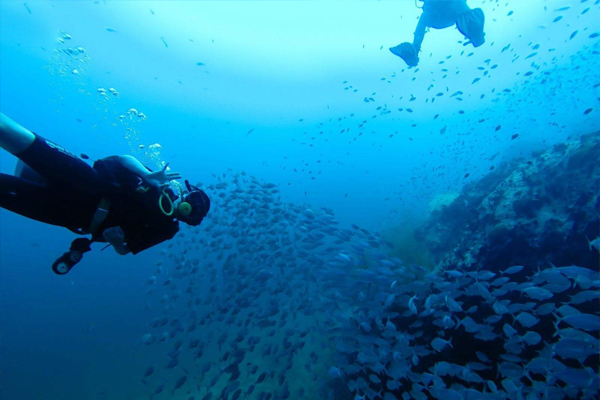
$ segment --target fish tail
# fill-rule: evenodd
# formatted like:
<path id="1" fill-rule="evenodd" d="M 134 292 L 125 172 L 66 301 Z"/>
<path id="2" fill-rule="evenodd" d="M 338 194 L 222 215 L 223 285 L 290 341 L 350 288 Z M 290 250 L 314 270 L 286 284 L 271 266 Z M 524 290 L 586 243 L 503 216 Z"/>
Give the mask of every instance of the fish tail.
<path id="1" fill-rule="evenodd" d="M 587 234 L 585 237 L 588 243 L 589 251 L 592 251 L 592 246 L 590 241 L 588 237 L 587 238 Z"/>
<path id="2" fill-rule="evenodd" d="M 553 313 L 553 314 L 557 320 L 554 322 L 553 323 L 553 324 L 555 328 L 556 329 L 554 335 L 553 333 L 553 337 L 554 337 L 558 336 L 559 332 L 560 329 L 558 325 L 559 325 L 560 321 L 561 321 L 559 316 L 555 313 Z"/>

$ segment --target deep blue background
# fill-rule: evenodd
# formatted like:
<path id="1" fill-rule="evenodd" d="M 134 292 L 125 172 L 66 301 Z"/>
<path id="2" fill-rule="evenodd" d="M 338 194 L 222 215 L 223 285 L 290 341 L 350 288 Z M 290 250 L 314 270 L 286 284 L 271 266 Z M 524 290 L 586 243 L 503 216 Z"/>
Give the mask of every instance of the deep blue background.
<path id="1" fill-rule="evenodd" d="M 285 200 L 333 208 L 343 224 L 355 223 L 376 230 L 385 230 L 427 213 L 429 203 L 436 196 L 459 191 L 464 183 L 481 176 L 494 164 L 599 128 L 598 109 L 584 116 L 583 110 L 599 106 L 593 85 L 600 83 L 597 61 L 598 39 L 588 37 L 599 30 L 598 5 L 592 2 L 510 1 L 508 5 L 472 0 L 468 4 L 485 9 L 487 44 L 476 50 L 461 45 L 462 36 L 454 28 L 430 32 L 425 39 L 419 70 L 405 70 L 403 63 L 386 49 L 411 38 L 420 11 L 411 2 L 115 2 L 27 1 L 31 14 L 20 0 L 0 2 L 0 110 L 15 121 L 77 153 L 84 152 L 94 159 L 114 154 L 133 154 L 155 168 L 160 158 L 191 181 L 209 183 L 228 169 L 245 172 L 280 185 Z M 123 399 L 146 398 L 147 390 L 138 385 L 141 372 L 155 357 L 153 348 L 138 344 L 148 321 L 144 282 L 152 273 L 159 246 L 136 256 L 118 257 L 111 249 L 87 255 L 84 262 L 64 278 L 53 275 L 49 264 L 67 248 L 74 235 L 60 228 L 46 226 L 0 210 L 0 396 L 5 399 L 101 398 L 104 389 L 118 387 Z M 12 174 L 16 159 L 2 151 L 0 171 Z M 82 46 L 89 60 L 74 60 L 62 50 Z M 148 120 L 118 119 L 132 107 L 145 114 Z M 160 156 L 152 158 L 137 146 L 162 145 Z M 121 96 L 102 98 L 96 89 L 114 87 Z M 65 33 L 72 37 L 63 44 L 57 40 Z M 561 13 L 554 10 L 567 4 L 572 8 Z M 382 116 L 378 106 L 392 111 Z M 412 114 L 397 109 L 412 108 Z"/>

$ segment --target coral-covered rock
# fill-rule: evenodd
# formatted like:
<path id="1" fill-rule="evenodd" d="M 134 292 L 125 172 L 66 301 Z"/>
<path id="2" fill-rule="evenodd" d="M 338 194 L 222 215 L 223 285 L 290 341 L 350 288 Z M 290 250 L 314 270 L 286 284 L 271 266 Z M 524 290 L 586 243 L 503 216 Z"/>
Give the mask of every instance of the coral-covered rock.
<path id="1" fill-rule="evenodd" d="M 516 160 L 499 167 L 478 181 L 465 186 L 460 195 L 453 203 L 433 213 L 427 223 L 417 231 L 417 237 L 425 243 L 435 257 L 439 267 L 460 267 L 473 269 L 493 265 L 498 269 L 518 264 L 534 266 L 550 262 L 557 264 L 597 265 L 598 253 L 590 250 L 586 237 L 593 239 L 599 235 L 600 179 L 600 132 L 582 136 L 579 140 L 558 144 L 546 151 L 534 155 L 529 159 Z"/>

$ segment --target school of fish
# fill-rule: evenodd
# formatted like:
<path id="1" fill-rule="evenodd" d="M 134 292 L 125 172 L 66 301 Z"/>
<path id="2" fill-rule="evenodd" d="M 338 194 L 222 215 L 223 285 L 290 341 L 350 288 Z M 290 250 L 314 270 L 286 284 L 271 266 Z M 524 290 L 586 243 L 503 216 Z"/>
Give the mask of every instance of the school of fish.
<path id="1" fill-rule="evenodd" d="M 185 399 L 371 399 L 593 399 L 599 397 L 599 300 L 600 276 L 598 270 L 571 265 L 512 266 L 499 272 L 491 269 L 430 271 L 388 256 L 391 245 L 378 234 L 356 226 L 340 227 L 331 209 L 312 209 L 307 205 L 281 202 L 277 186 L 239 172 L 219 175 L 217 183 L 205 186 L 216 204 L 201 228 L 187 230 L 164 254 L 148 282 L 149 308 L 157 313 L 141 341 L 161 348 L 165 357 L 149 367 L 142 379 L 149 387 L 149 397 L 159 399 L 164 390 Z M 590 251 L 598 252 L 598 238 L 589 241 Z"/>

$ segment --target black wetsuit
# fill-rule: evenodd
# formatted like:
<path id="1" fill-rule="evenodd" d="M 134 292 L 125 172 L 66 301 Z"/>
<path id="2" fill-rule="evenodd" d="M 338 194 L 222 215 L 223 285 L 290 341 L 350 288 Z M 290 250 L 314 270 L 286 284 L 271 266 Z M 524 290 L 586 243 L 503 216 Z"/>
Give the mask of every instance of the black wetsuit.
<path id="1" fill-rule="evenodd" d="M 162 213 L 159 207 L 159 200 L 161 193 L 157 188 L 144 188 L 139 177 L 121 165 L 114 156 L 96 161 L 93 167 L 60 146 L 36 134 L 35 140 L 28 149 L 16 156 L 32 170 L 19 176 L 0 174 L 0 207 L 45 223 L 61 226 L 80 234 L 92 233 L 94 241 L 104 241 L 101 234 L 106 228 L 118 226 L 122 228 L 128 249 L 134 254 L 172 238 L 178 232 L 179 226 L 177 220 Z M 103 200 L 108 203 L 108 213 L 103 222 L 90 232 L 95 213 Z M 166 191 L 173 201 L 177 197 L 171 190 Z M 163 199 L 163 207 L 169 211 L 170 205 Z"/>

